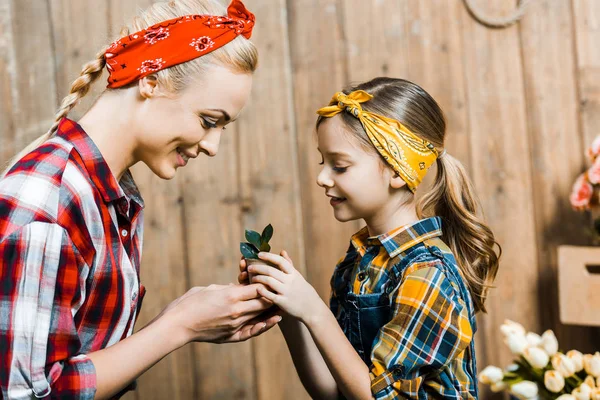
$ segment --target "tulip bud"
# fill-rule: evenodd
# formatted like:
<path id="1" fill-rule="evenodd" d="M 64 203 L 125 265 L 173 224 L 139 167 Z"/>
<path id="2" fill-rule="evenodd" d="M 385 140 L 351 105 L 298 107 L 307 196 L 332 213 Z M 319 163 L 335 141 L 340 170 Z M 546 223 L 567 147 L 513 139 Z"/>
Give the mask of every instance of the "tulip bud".
<path id="1" fill-rule="evenodd" d="M 583 383 L 581 385 L 574 390 L 573 390 L 571 394 L 578 400 L 589 400 L 592 390 L 587 384 Z"/>
<path id="2" fill-rule="evenodd" d="M 588 354 L 583 357 L 584 361 L 584 367 L 587 374 L 591 375 L 597 378 L 600 377 L 600 353 L 596 352 L 593 356 Z"/>
<path id="3" fill-rule="evenodd" d="M 545 372 L 544 377 L 544 384 L 549 391 L 554 393 L 558 393 L 563 389 L 565 385 L 565 381 L 563 375 L 556 371 L 550 370 Z"/>
<path id="4" fill-rule="evenodd" d="M 511 334 L 517 334 L 521 336 L 525 336 L 526 335 L 526 331 L 524 327 L 520 324 L 516 322 L 507 319 L 501 326 L 500 329 L 502 333 L 506 336 L 510 335 Z"/>
<path id="5" fill-rule="evenodd" d="M 585 378 L 584 383 L 591 387 L 592 389 L 596 388 L 596 383 L 594 377 L 590 375 L 589 375 Z"/>
<path id="6" fill-rule="evenodd" d="M 530 399 L 536 397 L 538 394 L 538 387 L 536 383 L 529 381 L 522 381 L 512 385 L 510 389 L 511 394 L 512 394 L 520 399 Z"/>
<path id="7" fill-rule="evenodd" d="M 541 336 L 533 332 L 528 332 L 526 336 L 527 341 L 530 347 L 537 347 L 541 345 L 542 340 Z"/>
<path id="8" fill-rule="evenodd" d="M 505 337 L 504 341 L 514 355 L 521 355 L 528 346 L 528 343 L 525 337 L 517 334 L 512 333 Z"/>
<path id="9" fill-rule="evenodd" d="M 498 382 L 502 380 L 504 376 L 503 372 L 500 368 L 493 366 L 488 366 L 483 370 L 479 373 L 479 379 L 482 383 L 490 385 L 494 383 Z"/>
<path id="10" fill-rule="evenodd" d="M 492 383 L 490 386 L 491 391 L 495 393 L 497 393 L 503 391 L 508 387 L 507 383 L 503 381 L 499 381 L 499 382 Z"/>
<path id="11" fill-rule="evenodd" d="M 523 355 L 524 357 L 531 366 L 535 368 L 542 369 L 547 366 L 549 361 L 549 357 L 547 353 L 543 350 L 535 347 L 525 348 Z"/>
<path id="12" fill-rule="evenodd" d="M 553 356 L 558 350 L 558 342 L 554 333 L 552 330 L 546 330 L 542 335 L 542 342 L 541 346 L 544 350 L 549 356 Z"/>
<path id="13" fill-rule="evenodd" d="M 582 370 L 584 366 L 583 363 L 583 354 L 580 352 L 576 350 L 571 350 L 566 353 L 566 355 L 573 363 L 575 367 L 575 372 L 578 372 Z"/>
<path id="14" fill-rule="evenodd" d="M 551 360 L 553 368 L 557 371 L 561 373 L 565 378 L 572 376 L 575 372 L 575 367 L 573 362 L 565 355 L 561 353 L 558 353 L 553 356 Z"/>

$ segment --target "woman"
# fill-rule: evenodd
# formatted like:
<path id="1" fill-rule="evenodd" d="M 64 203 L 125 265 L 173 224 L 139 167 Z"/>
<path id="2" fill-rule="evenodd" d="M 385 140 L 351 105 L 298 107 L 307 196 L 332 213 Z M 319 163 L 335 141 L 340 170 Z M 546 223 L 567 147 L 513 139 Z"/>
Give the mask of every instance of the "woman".
<path id="1" fill-rule="evenodd" d="M 171 304 L 145 328 L 132 335 L 144 292 L 139 280 L 143 225 L 143 202 L 128 168 L 142 161 L 159 177 L 170 180 L 178 170 L 200 154 L 215 156 L 224 127 L 239 115 L 249 96 L 258 53 L 249 41 L 255 18 L 238 0 L 233 1 L 226 13 L 216 0 L 179 0 L 154 4 L 121 32 L 123 37 L 99 53 L 96 59 L 86 65 L 59 109 L 54 127 L 15 157 L 0 180 L 0 287 L 0 398 L 108 398 L 116 395 L 167 354 L 191 341 L 230 342 L 245 340 L 265 331 L 280 321 L 280 317 L 260 315 L 271 305 L 257 294 L 258 285 L 195 287 Z M 77 124 L 66 116 L 106 66 L 109 72 L 108 89 Z"/>

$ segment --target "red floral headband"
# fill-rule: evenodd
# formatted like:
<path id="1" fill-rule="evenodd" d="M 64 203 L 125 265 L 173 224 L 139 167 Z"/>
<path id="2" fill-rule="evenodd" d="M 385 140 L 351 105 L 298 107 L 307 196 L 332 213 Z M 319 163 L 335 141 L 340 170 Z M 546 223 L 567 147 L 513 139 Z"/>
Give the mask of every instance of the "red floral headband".
<path id="1" fill-rule="evenodd" d="M 113 88 L 122 87 L 143 77 L 169 67 L 200 57 L 225 45 L 233 40 L 239 35 L 250 38 L 255 24 L 255 16 L 247 10 L 240 0 L 233 0 L 228 8 L 228 16 L 194 15 L 189 15 L 161 22 L 146 29 L 124 37 L 111 44 L 105 53 L 106 64 L 109 74 L 107 88 Z"/>

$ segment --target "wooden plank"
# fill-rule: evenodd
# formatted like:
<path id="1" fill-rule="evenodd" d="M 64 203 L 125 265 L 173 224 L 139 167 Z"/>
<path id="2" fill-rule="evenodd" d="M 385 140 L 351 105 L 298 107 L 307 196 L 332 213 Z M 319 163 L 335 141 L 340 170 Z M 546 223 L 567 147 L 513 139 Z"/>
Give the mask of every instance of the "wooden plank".
<path id="1" fill-rule="evenodd" d="M 274 253 L 286 248 L 300 272 L 305 273 L 300 195 L 296 137 L 292 104 L 292 85 L 287 32 L 287 10 L 285 0 L 266 0 L 252 3 L 252 10 L 260 22 L 253 33 L 253 40 L 261 51 L 260 66 L 256 73 L 251 101 L 238 124 L 239 136 L 239 172 L 241 196 L 244 209 L 242 216 L 242 228 L 258 230 L 271 223 L 275 230 L 272 246 Z M 257 393 L 257 399 L 264 400 L 289 398 L 300 399 L 309 399 L 297 375 L 282 335 L 278 329 L 274 329 L 252 341 L 254 353 Z M 244 232 L 241 228 L 235 237 L 240 240 Z M 243 370 L 248 370 L 249 365 L 242 365 Z"/>
<path id="2" fill-rule="evenodd" d="M 479 332 L 476 338 L 479 342 L 478 360 L 480 365 L 494 364 L 507 365 L 513 357 L 502 344 L 499 328 L 504 319 L 509 318 L 523 323 L 528 330 L 539 331 L 541 327 L 538 309 L 538 266 L 532 192 L 531 153 L 527 135 L 523 74 L 517 25 L 501 30 L 491 30 L 479 24 L 463 9 L 461 16 L 466 74 L 466 91 L 469 102 L 469 129 L 472 154 L 472 173 L 489 223 L 504 251 L 495 284 L 496 288 L 491 290 L 487 304 L 489 314 L 479 316 Z M 477 2 L 478 6 L 489 15 L 506 15 L 514 9 L 514 3 L 498 0 Z"/>
<path id="3" fill-rule="evenodd" d="M 34 0 L 4 1 L 4 6 L 10 13 L 8 17 L 9 24 L 4 27 L 11 32 L 5 39 L 12 41 L 6 45 L 11 47 L 9 53 L 11 58 L 6 67 L 11 80 L 12 126 L 13 143 L 9 151 L 10 155 L 20 150 L 36 138 L 48 130 L 54 121 L 53 117 L 57 105 L 56 100 L 56 94 L 55 69 L 53 57 L 53 48 L 48 3 Z M 35 24 L 30 23 L 35 20 Z"/>
<path id="4" fill-rule="evenodd" d="M 239 127 L 244 126 L 244 122 L 240 121 L 231 126 L 223 133 L 219 153 L 216 158 L 209 158 L 202 155 L 180 172 L 182 179 L 180 183 L 183 206 L 183 226 L 186 248 L 188 273 L 191 286 L 206 286 L 213 283 L 226 284 L 237 280 L 239 257 L 239 243 L 243 238 L 243 232 L 239 199 L 239 170 L 237 152 Z M 190 398 L 217 399 L 233 398 L 255 400 L 256 394 L 255 371 L 253 367 L 252 342 L 247 342 L 240 344 L 220 345 L 206 344 L 193 344 L 193 363 L 195 392 Z"/>
<path id="5" fill-rule="evenodd" d="M 330 287 L 329 283 L 335 264 L 346 252 L 351 235 L 358 230 L 358 223 L 342 224 L 335 220 L 332 210 L 324 194 L 324 190 L 315 184 L 320 167 L 321 156 L 316 149 L 315 130 L 316 110 L 327 104 L 335 92 L 341 90 L 347 83 L 344 31 L 341 22 L 341 9 L 343 2 L 334 0 L 289 0 L 288 5 L 288 15 L 290 50 L 293 80 L 295 120 L 298 145 L 298 157 L 304 228 L 304 240 L 306 247 L 307 278 L 317 290 L 323 299 L 328 299 L 330 295 Z"/>
<path id="6" fill-rule="evenodd" d="M 52 20 L 54 52 L 56 66 L 57 98 L 59 102 L 68 94 L 73 81 L 78 78 L 84 64 L 93 60 L 97 52 L 112 41 L 108 36 L 109 24 L 108 4 L 104 2 L 91 1 L 49 0 Z M 107 73 L 105 73 L 92 85 L 92 89 L 75 109 L 68 116 L 76 120 L 83 115 L 106 86 Z M 94 13 L 89 13 L 90 9 L 94 9 Z"/>
<path id="7" fill-rule="evenodd" d="M 558 292 L 557 247 L 562 244 L 585 244 L 587 239 L 583 228 L 589 223 L 585 214 L 573 211 L 569 203 L 569 196 L 574 179 L 581 171 L 585 160 L 579 125 L 577 90 L 577 80 L 575 74 L 574 45 L 571 5 L 563 1 L 541 0 L 532 3 L 526 16 L 520 24 L 529 137 L 531 143 L 534 207 L 537 236 L 540 288 L 538 307 L 543 329 L 554 329 L 562 348 L 592 348 L 595 334 L 593 329 L 561 325 L 558 313 Z"/>
<path id="8" fill-rule="evenodd" d="M 146 203 L 144 243 L 141 272 L 141 282 L 145 285 L 147 292 L 136 328 L 141 328 L 173 300 L 185 293 L 189 286 L 186 259 L 186 249 L 184 240 L 183 199 L 178 179 L 167 182 L 160 180 L 144 165 L 138 165 L 133 168 L 133 173 Z M 140 399 L 153 398 L 186 399 L 195 398 L 194 359 L 193 348 L 188 346 L 169 355 L 139 378 L 135 396 Z M 148 0 L 137 0 L 128 2 L 112 1 L 109 6 L 109 29 L 114 35 L 118 34 L 122 25 L 130 19 L 139 8 L 145 8 L 152 2 Z M 131 393 L 128 398 L 134 398 Z"/>
<path id="9" fill-rule="evenodd" d="M 13 96 L 13 88 L 16 71 L 16 63 L 14 50 L 12 30 L 11 9 L 12 3 L 7 1 L 2 1 L 0 4 L 0 116 L 0 141 L 2 145 L 0 148 L 0 169 L 4 169 L 4 166 L 17 150 L 14 145 Z"/>

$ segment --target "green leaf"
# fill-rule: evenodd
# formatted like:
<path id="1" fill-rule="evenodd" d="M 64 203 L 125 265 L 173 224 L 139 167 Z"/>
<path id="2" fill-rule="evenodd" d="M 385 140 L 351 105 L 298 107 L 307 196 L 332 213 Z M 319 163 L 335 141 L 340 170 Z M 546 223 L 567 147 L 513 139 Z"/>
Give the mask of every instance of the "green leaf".
<path id="1" fill-rule="evenodd" d="M 269 224 L 263 231 L 261 236 L 262 242 L 267 243 L 269 242 L 273 235 L 273 228 L 271 224 Z"/>
<path id="2" fill-rule="evenodd" d="M 257 249 L 261 247 L 261 235 L 257 232 L 250 230 L 246 230 L 245 233 L 245 237 L 248 242 L 256 247 Z"/>
<path id="3" fill-rule="evenodd" d="M 248 243 L 240 243 L 240 250 L 245 259 L 258 259 L 258 252 L 257 250 L 252 244 Z"/>
<path id="4" fill-rule="evenodd" d="M 271 247 L 268 243 L 264 242 L 261 242 L 260 251 L 263 252 L 270 252 L 271 248 Z"/>

